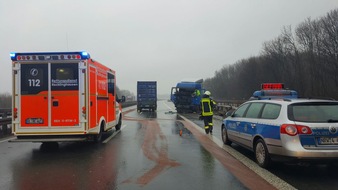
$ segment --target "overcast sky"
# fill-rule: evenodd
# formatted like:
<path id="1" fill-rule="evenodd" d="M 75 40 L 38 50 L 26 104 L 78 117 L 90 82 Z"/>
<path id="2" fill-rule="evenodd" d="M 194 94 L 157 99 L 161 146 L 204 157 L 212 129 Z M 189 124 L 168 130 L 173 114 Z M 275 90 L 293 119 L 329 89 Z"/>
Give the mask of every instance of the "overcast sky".
<path id="1" fill-rule="evenodd" d="M 130 90 L 136 94 L 136 83 L 140 80 L 157 80 L 159 94 L 169 94 L 171 87 L 183 79 L 206 79 L 214 76 L 215 71 L 220 69 L 225 65 L 234 64 L 236 61 L 260 54 L 264 42 L 274 39 L 280 34 L 283 27 L 291 25 L 292 29 L 309 17 L 313 19 L 326 15 L 329 11 L 338 8 L 338 0 L 0 0 L 0 79 L 1 83 L 0 93 L 11 92 L 11 62 L 9 52 L 58 51 L 72 51 L 85 50 L 89 52 L 92 58 L 108 66 L 116 71 L 118 85 L 120 89 Z"/>

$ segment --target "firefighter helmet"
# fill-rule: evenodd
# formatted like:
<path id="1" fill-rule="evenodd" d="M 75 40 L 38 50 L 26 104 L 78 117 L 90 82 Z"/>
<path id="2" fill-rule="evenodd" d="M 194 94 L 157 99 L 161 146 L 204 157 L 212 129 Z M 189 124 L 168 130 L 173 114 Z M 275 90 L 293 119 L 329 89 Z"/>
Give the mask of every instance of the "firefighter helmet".
<path id="1" fill-rule="evenodd" d="M 210 91 L 205 91 L 205 93 L 203 94 L 210 96 L 211 95 Z"/>

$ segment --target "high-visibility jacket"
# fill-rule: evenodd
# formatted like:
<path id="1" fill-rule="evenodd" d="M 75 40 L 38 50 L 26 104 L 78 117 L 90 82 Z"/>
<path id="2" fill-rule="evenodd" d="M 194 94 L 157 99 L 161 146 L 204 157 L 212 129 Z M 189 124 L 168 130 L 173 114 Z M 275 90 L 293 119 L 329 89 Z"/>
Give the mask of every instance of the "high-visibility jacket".
<path id="1" fill-rule="evenodd" d="M 217 103 L 208 97 L 207 98 L 205 97 L 201 99 L 201 106 L 202 112 L 202 116 L 212 116 L 213 114 L 213 106 Z"/>
<path id="2" fill-rule="evenodd" d="M 196 96 L 200 96 L 200 92 L 197 88 L 195 91 L 196 92 Z"/>
<path id="3" fill-rule="evenodd" d="M 199 97 L 200 96 L 200 92 L 197 88 L 192 94 L 193 97 Z"/>

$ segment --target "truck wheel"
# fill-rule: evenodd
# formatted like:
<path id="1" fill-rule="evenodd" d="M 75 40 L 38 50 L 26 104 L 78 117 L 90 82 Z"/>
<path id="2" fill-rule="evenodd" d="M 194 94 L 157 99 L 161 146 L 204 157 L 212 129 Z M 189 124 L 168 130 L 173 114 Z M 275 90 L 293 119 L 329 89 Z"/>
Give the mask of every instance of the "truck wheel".
<path id="1" fill-rule="evenodd" d="M 266 145 L 262 139 L 258 139 L 255 143 L 254 150 L 255 158 L 256 162 L 259 166 L 263 168 L 267 168 L 269 167 L 271 163 L 271 159 L 267 148 Z"/>
<path id="2" fill-rule="evenodd" d="M 120 115 L 118 123 L 115 127 L 116 131 L 117 131 L 121 129 L 122 121 L 122 116 Z"/>
<path id="3" fill-rule="evenodd" d="M 223 125 L 222 126 L 222 139 L 223 143 L 227 145 L 231 145 L 233 143 L 229 140 L 226 127 Z"/>

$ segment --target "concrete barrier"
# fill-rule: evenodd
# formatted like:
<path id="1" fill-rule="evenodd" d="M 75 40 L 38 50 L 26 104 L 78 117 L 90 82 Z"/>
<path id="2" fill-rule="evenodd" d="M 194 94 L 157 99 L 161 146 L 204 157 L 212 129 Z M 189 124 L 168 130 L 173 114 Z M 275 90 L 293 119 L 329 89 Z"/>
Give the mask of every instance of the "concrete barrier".
<path id="1" fill-rule="evenodd" d="M 129 107 L 137 104 L 137 101 L 130 101 L 126 102 L 122 102 L 122 108 Z"/>

